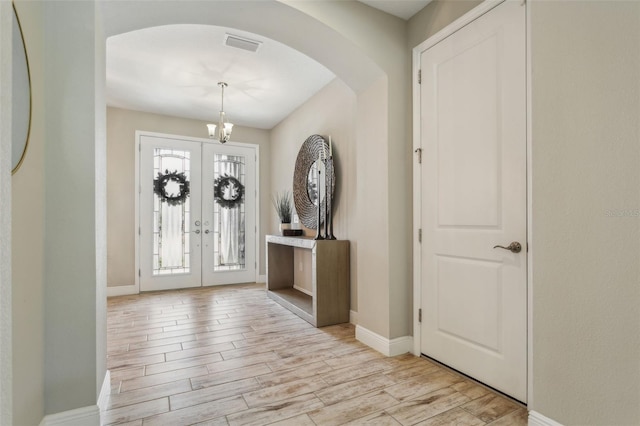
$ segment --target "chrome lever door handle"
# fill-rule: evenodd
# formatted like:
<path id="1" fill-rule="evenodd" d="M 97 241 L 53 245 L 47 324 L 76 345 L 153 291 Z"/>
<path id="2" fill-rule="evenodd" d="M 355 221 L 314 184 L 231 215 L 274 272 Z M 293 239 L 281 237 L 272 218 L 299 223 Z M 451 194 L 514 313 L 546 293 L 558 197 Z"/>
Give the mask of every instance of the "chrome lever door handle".
<path id="1" fill-rule="evenodd" d="M 210 232 L 207 228 L 204 232 L 205 234 L 209 234 Z"/>
<path id="2" fill-rule="evenodd" d="M 521 252 L 522 248 L 521 244 L 518 242 L 513 241 L 510 245 L 506 247 L 499 245 L 494 246 L 493 248 L 500 248 L 508 250 L 514 253 L 518 253 Z"/>
<path id="3" fill-rule="evenodd" d="M 200 234 L 201 231 L 198 229 L 192 232 L 196 233 L 194 234 Z"/>

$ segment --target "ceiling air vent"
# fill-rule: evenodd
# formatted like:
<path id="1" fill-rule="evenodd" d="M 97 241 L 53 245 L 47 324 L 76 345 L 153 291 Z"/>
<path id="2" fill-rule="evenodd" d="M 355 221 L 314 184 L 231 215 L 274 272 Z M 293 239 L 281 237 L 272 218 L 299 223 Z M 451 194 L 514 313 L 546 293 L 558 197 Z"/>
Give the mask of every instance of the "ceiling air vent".
<path id="1" fill-rule="evenodd" d="M 224 44 L 227 46 L 233 47 L 253 52 L 256 52 L 262 43 L 258 41 L 253 40 L 235 35 L 229 34 L 225 34 Z"/>

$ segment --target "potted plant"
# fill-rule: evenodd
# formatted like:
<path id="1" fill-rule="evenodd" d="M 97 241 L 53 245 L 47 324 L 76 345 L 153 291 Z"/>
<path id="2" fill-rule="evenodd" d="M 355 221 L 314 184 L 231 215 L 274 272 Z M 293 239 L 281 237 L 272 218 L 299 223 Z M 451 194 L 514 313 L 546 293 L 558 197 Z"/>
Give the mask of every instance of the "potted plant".
<path id="1" fill-rule="evenodd" d="M 280 231 L 291 228 L 292 208 L 292 204 L 291 195 L 289 191 L 285 191 L 281 194 L 276 192 L 276 193 L 272 198 L 272 202 L 280 220 Z"/>

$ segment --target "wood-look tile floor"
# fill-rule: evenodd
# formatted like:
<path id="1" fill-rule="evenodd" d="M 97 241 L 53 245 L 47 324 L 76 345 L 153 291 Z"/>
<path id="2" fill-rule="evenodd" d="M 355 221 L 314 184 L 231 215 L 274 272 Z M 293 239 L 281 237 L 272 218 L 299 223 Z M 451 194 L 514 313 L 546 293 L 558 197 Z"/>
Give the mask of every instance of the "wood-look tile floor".
<path id="1" fill-rule="evenodd" d="M 108 368 L 111 372 L 111 394 L 107 410 L 103 415 L 103 424 L 148 425 L 366 425 L 527 425 L 527 413 L 525 408 L 429 361 L 409 354 L 388 358 L 360 343 L 354 338 L 354 327 L 348 324 L 319 328 L 313 327 L 267 297 L 263 285 L 252 284 L 143 294 L 110 298 L 108 302 Z"/>

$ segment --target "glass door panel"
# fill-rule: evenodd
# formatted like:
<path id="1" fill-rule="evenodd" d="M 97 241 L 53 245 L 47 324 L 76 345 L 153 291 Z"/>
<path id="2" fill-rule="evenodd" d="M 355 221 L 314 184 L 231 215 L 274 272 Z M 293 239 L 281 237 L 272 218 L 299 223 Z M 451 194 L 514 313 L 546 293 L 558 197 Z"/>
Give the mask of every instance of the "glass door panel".
<path id="1" fill-rule="evenodd" d="M 188 195 L 191 180 L 190 167 L 190 151 L 172 149 L 154 148 L 154 181 L 153 264 L 152 275 L 157 275 L 190 273 L 190 242 L 189 238 L 190 226 L 189 222 L 191 201 Z M 168 202 L 160 191 L 164 192 L 170 198 L 176 198 L 172 202 Z M 154 187 L 160 187 L 157 192 Z"/>
<path id="2" fill-rule="evenodd" d="M 203 285 L 213 285 L 256 281 L 255 228 L 255 152 L 253 148 L 213 144 L 203 146 L 203 181 L 210 189 L 204 194 L 203 207 L 204 228 L 205 235 L 203 251 Z"/>
<path id="3" fill-rule="evenodd" d="M 241 270 L 245 269 L 245 212 L 244 191 L 246 183 L 245 174 L 245 160 L 243 156 L 233 156 L 215 153 L 214 158 L 214 192 L 218 197 L 213 203 L 214 211 L 213 221 L 214 231 L 214 259 L 214 272 Z"/>

